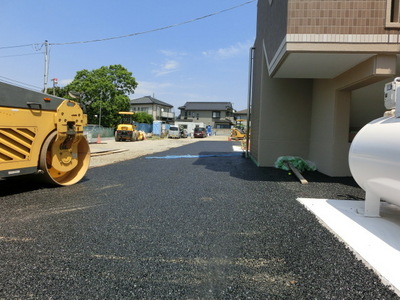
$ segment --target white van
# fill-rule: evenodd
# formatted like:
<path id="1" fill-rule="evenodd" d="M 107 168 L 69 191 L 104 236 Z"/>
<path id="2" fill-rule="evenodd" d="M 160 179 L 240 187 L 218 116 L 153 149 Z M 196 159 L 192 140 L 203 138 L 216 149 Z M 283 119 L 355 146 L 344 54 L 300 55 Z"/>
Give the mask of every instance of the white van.
<path id="1" fill-rule="evenodd" d="M 175 126 L 171 126 L 168 133 L 168 138 L 180 138 L 181 135 L 180 132 L 179 128 Z"/>

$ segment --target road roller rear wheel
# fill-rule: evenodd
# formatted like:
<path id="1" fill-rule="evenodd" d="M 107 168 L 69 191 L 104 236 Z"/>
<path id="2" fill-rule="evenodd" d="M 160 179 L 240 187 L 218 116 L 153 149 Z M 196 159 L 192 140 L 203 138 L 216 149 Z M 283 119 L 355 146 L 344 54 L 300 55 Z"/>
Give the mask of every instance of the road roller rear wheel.
<path id="1" fill-rule="evenodd" d="M 68 171 L 61 170 L 56 168 L 52 163 L 53 156 L 52 149 L 53 144 L 55 141 L 57 136 L 57 132 L 55 131 L 48 136 L 43 144 L 42 149 L 40 155 L 40 159 L 39 166 L 43 173 L 43 177 L 46 182 L 53 184 L 62 186 L 66 186 L 71 185 L 76 183 L 82 179 L 86 173 L 88 169 L 90 161 L 90 150 L 88 142 L 85 138 L 81 138 L 77 147 L 77 158 L 78 162 L 76 166 L 72 169 Z"/>

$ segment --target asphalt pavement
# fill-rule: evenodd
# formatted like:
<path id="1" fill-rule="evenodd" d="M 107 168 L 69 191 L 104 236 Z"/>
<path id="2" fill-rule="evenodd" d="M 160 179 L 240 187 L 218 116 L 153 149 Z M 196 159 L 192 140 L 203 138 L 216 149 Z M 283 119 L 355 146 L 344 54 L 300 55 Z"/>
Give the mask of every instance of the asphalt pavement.
<path id="1" fill-rule="evenodd" d="M 395 293 L 382 283 L 378 276 L 370 270 L 341 242 L 298 202 L 297 198 L 363 199 L 365 193 L 349 178 L 331 178 L 316 172 L 303 173 L 309 184 L 302 186 L 294 176 L 284 171 L 272 168 L 259 168 L 251 161 L 232 151 L 232 142 L 206 140 L 166 151 L 89 170 L 83 181 L 73 186 L 56 188 L 38 186 L 31 183 L 0 181 L 0 299 L 399 299 Z"/>

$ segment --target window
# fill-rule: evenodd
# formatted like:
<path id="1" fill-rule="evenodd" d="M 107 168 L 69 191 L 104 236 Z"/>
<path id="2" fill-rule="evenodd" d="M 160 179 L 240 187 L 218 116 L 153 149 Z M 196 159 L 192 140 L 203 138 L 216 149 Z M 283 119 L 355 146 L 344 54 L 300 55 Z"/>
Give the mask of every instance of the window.
<path id="1" fill-rule="evenodd" d="M 387 0 L 386 20 L 386 27 L 391 27 L 400 28 L 400 0 Z"/>
<path id="2" fill-rule="evenodd" d="M 213 111 L 212 114 L 212 118 L 215 119 L 220 118 L 220 112 L 218 111 Z"/>
<path id="3" fill-rule="evenodd" d="M 138 109 L 139 111 L 149 113 L 149 107 L 140 107 L 140 109 Z"/>

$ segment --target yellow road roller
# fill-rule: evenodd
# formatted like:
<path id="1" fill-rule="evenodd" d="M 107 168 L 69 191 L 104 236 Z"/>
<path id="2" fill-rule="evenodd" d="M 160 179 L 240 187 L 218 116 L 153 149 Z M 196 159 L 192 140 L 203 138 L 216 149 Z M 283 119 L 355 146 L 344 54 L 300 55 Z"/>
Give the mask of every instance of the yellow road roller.
<path id="1" fill-rule="evenodd" d="M 138 133 L 136 129 L 136 125 L 133 124 L 133 119 L 134 112 L 119 112 L 119 114 L 121 119 L 120 124 L 117 125 L 117 128 L 115 132 L 115 141 L 136 141 L 138 136 Z"/>
<path id="2" fill-rule="evenodd" d="M 87 117 L 84 113 L 79 103 L 5 83 L 0 82 L 0 178 L 6 178 L 18 176 L 35 174 L 37 178 L 55 185 L 66 186 L 74 184 L 81 180 L 87 172 L 90 161 L 90 149 L 87 141 L 83 134 L 83 128 L 87 123 Z"/>

